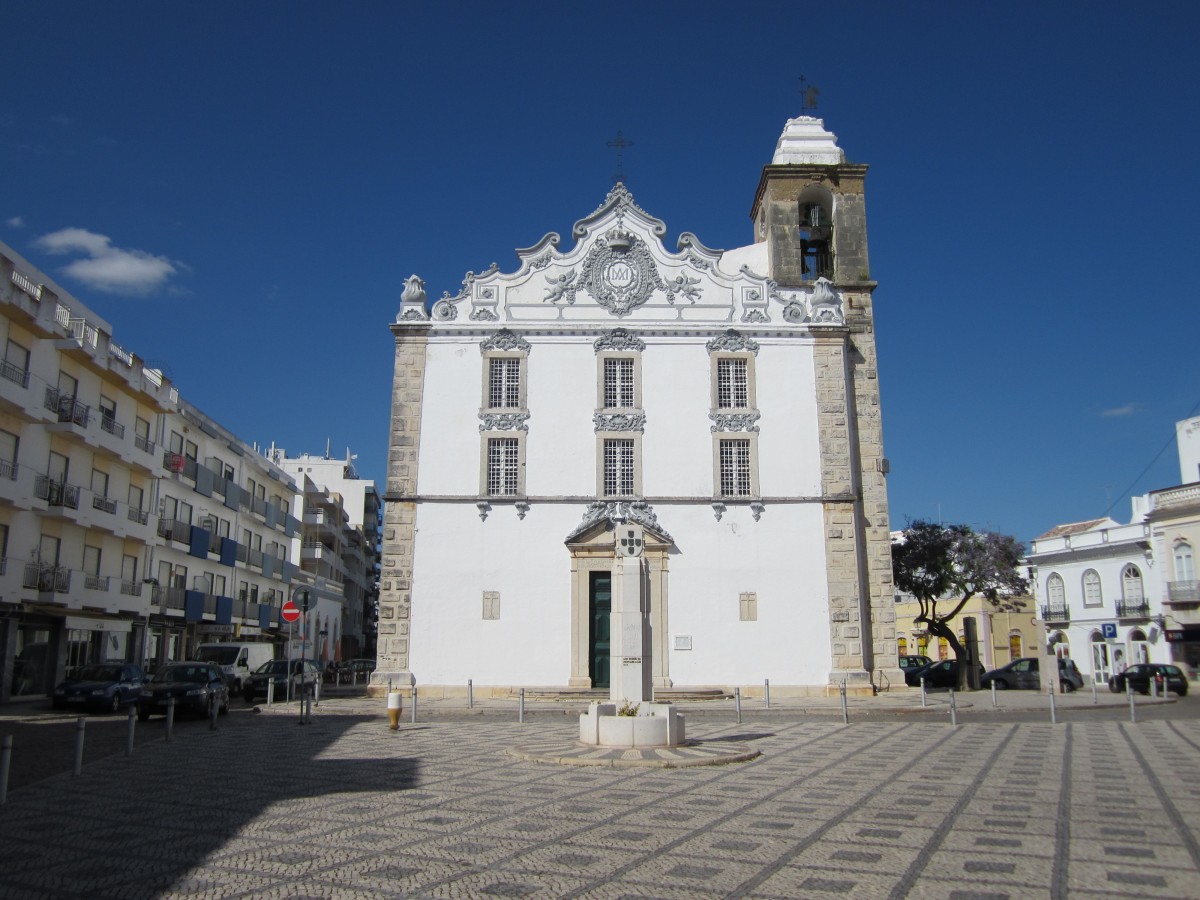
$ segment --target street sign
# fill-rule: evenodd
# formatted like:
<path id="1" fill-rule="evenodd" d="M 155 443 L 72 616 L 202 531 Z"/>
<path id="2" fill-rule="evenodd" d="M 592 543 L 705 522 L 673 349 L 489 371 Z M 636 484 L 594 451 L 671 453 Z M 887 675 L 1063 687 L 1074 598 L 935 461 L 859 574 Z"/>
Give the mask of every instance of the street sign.
<path id="1" fill-rule="evenodd" d="M 1115 623 L 1102 623 L 1102 634 L 1104 639 L 1109 640 L 1114 640 L 1117 636 L 1117 627 Z"/>
<path id="2" fill-rule="evenodd" d="M 301 616 L 301 612 L 294 602 L 289 600 L 282 605 L 280 614 L 282 619 L 286 622 L 291 623 L 297 621 Z"/>
<path id="3" fill-rule="evenodd" d="M 301 612 L 307 612 L 310 608 L 312 602 L 311 593 L 307 588 L 298 588 L 293 593 L 292 600 Z"/>

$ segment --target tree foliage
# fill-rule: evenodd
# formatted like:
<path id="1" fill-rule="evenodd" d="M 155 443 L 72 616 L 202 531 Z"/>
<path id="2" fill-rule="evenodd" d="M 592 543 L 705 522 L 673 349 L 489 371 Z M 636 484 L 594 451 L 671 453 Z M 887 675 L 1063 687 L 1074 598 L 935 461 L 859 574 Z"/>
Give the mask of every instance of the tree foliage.
<path id="1" fill-rule="evenodd" d="M 959 687 L 966 682 L 965 650 L 950 624 L 972 597 L 981 596 L 998 611 L 1018 611 L 1025 606 L 1024 596 L 1029 586 L 1019 572 L 1022 547 L 1013 537 L 989 531 L 975 531 L 965 524 L 944 525 L 915 520 L 892 545 L 893 577 L 898 590 L 913 595 L 920 610 L 914 621 L 925 625 L 930 634 L 948 641 L 959 664 Z"/>

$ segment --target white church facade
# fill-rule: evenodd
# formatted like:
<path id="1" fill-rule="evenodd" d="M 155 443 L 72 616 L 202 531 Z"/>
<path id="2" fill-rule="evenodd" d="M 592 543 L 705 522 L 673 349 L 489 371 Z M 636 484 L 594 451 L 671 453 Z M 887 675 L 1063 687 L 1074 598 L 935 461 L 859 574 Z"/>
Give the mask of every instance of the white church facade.
<path id="1" fill-rule="evenodd" d="M 575 223 L 569 248 L 553 233 L 518 253 L 515 270 L 468 274 L 460 291 L 428 305 L 421 278 L 408 279 L 394 325 L 395 367 L 384 519 L 376 689 L 390 682 L 427 691 L 504 693 L 517 688 L 604 689 L 620 674 L 610 624 L 617 525 L 642 525 L 647 668 L 654 691 L 764 686 L 782 694 L 820 692 L 845 680 L 853 690 L 898 678 L 885 475 L 864 205 L 865 166 L 849 164 L 821 120 L 803 117 L 788 122 L 753 200 L 754 243 L 734 250 L 714 251 L 686 232 L 672 250 L 663 245 L 667 230 L 619 182 L 595 211 Z"/>

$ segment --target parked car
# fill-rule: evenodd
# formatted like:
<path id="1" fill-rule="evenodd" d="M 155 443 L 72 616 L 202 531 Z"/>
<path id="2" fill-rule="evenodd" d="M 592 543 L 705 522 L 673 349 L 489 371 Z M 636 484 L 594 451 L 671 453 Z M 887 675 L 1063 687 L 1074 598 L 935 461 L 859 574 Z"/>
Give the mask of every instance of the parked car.
<path id="1" fill-rule="evenodd" d="M 214 663 L 221 668 L 233 693 L 240 693 L 247 678 L 264 663 L 274 658 L 275 653 L 273 644 L 263 642 L 229 642 L 201 644 L 197 647 L 193 659 L 200 661 Z"/>
<path id="2" fill-rule="evenodd" d="M 905 678 L 907 686 L 919 687 L 923 677 L 926 687 L 958 687 L 958 661 L 951 659 L 932 662 L 919 668 L 905 670 Z"/>
<path id="3" fill-rule="evenodd" d="M 1186 696 L 1188 689 L 1187 678 L 1177 665 L 1143 663 L 1130 666 L 1123 672 L 1112 677 L 1109 682 L 1110 689 L 1118 693 L 1126 691 L 1126 685 L 1143 694 L 1150 694 L 1150 679 L 1165 679 L 1167 689 L 1181 696 Z"/>
<path id="4" fill-rule="evenodd" d="M 325 670 L 325 682 L 330 683 L 366 683 L 370 678 L 371 673 L 376 669 L 377 664 L 375 659 L 360 658 L 356 659 L 345 660 L 337 664 L 332 664 Z"/>
<path id="5" fill-rule="evenodd" d="M 1006 665 L 985 673 L 981 680 L 981 687 L 989 689 L 993 682 L 998 690 L 1011 689 L 1041 689 L 1040 662 L 1038 657 L 1027 657 L 1014 660 Z M 1073 660 L 1059 658 L 1058 665 L 1060 688 L 1065 691 L 1073 691 L 1083 687 L 1083 680 Z"/>
<path id="6" fill-rule="evenodd" d="M 142 669 L 137 665 L 118 663 L 103 663 L 82 666 L 55 688 L 52 697 L 52 704 L 55 709 L 63 710 L 70 706 L 84 706 L 116 713 L 127 704 L 137 702 L 146 679 Z"/>
<path id="7" fill-rule="evenodd" d="M 310 659 L 296 660 L 275 659 L 264 663 L 243 682 L 243 697 L 247 703 L 253 703 L 257 697 L 266 697 L 268 683 L 274 682 L 274 698 L 280 700 L 286 699 L 290 672 L 293 692 L 299 686 L 312 685 L 320 681 L 322 673 L 320 667 Z"/>
<path id="8" fill-rule="evenodd" d="M 220 714 L 228 713 L 229 689 L 221 668 L 215 664 L 193 661 L 167 664 L 158 669 L 152 679 L 143 686 L 138 702 L 138 718 L 144 722 L 153 714 L 166 714 L 169 699 L 174 697 L 176 712 L 192 712 L 207 716 L 215 705 Z"/>
<path id="9" fill-rule="evenodd" d="M 899 666 L 901 670 L 906 672 L 911 669 L 919 668 L 930 664 L 932 661 L 930 657 L 922 655 L 901 655 L 899 658 Z"/>

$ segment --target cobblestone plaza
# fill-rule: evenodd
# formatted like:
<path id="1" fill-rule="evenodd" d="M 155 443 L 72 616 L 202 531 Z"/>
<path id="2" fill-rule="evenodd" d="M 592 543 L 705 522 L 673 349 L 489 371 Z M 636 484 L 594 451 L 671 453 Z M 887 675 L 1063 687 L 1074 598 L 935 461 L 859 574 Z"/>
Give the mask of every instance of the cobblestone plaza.
<path id="1" fill-rule="evenodd" d="M 509 751 L 533 741 L 570 741 L 578 728 L 570 716 L 536 716 L 523 724 L 496 717 L 437 717 L 391 731 L 377 711 L 324 704 L 313 724 L 303 727 L 286 711 L 231 716 L 247 724 L 210 731 L 200 726 L 85 766 L 81 776 L 58 775 L 12 791 L 0 812 L 0 896 L 22 897 L 825 897 L 1194 897 L 1200 894 L 1200 791 L 1189 778 L 1200 748 L 1200 722 L 1192 718 L 1129 722 L 1090 719 L 1059 723 L 984 721 L 952 727 L 940 718 L 912 714 L 844 725 L 838 716 L 749 717 L 741 724 L 701 716 L 689 721 L 689 736 L 709 746 L 749 746 L 762 754 L 750 762 L 690 768 L 577 767 L 525 761 Z"/>

